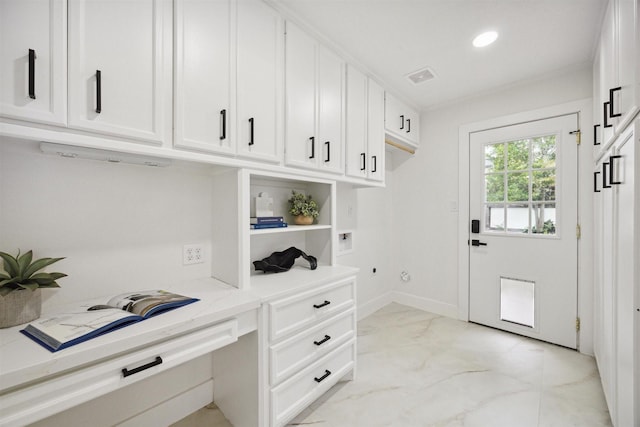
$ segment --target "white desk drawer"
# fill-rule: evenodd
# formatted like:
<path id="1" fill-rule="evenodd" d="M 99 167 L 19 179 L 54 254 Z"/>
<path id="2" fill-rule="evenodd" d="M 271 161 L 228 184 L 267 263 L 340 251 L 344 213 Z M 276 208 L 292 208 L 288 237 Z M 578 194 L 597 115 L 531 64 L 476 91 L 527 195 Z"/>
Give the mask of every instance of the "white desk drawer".
<path id="1" fill-rule="evenodd" d="M 34 422 L 53 414 L 121 388 L 237 341 L 237 320 L 233 319 L 169 340 L 117 357 L 64 374 L 57 377 L 9 392 L 0 398 L 0 426 L 22 425 Z"/>
<path id="2" fill-rule="evenodd" d="M 355 286 L 354 277 L 345 280 L 274 302 L 268 303 L 270 320 L 270 338 L 273 342 L 299 329 L 311 326 L 343 310 L 355 306 Z"/>
<path id="3" fill-rule="evenodd" d="M 287 377 L 302 369 L 348 340 L 355 338 L 356 334 L 356 327 L 355 310 L 351 309 L 331 318 L 312 328 L 290 338 L 270 348 L 270 360 L 271 384 L 276 385 Z"/>
<path id="4" fill-rule="evenodd" d="M 355 362 L 355 341 L 349 341 L 277 387 L 273 388 L 271 392 L 271 426 L 282 426 L 296 415 L 303 409 L 333 386 L 346 374 L 353 369 Z"/>

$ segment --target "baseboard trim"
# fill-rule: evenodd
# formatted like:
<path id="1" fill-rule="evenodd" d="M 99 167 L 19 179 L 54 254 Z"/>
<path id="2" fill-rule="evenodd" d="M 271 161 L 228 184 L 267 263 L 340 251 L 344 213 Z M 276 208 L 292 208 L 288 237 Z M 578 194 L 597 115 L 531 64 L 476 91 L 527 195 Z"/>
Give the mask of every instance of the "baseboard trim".
<path id="1" fill-rule="evenodd" d="M 386 293 L 370 300 L 364 303 L 358 304 L 357 311 L 357 319 L 358 321 L 372 314 L 378 310 L 393 302 L 392 296 L 393 292 L 390 291 Z"/>
<path id="2" fill-rule="evenodd" d="M 391 301 L 426 311 L 443 316 L 455 319 L 458 319 L 458 305 L 448 304 L 434 300 L 405 293 L 397 291 L 393 291 L 391 294 Z"/>

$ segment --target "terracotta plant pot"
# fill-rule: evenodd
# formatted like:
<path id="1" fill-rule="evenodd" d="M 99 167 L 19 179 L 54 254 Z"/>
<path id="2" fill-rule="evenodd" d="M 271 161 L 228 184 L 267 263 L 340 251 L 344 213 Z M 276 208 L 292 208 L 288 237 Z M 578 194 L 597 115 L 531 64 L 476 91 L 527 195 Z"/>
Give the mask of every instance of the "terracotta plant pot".
<path id="1" fill-rule="evenodd" d="M 34 291 L 26 290 L 15 290 L 4 296 L 0 296 L 0 328 L 6 328 L 30 322 L 40 317 L 41 313 L 41 288 Z"/>
<path id="2" fill-rule="evenodd" d="M 294 217 L 294 223 L 297 225 L 309 225 L 313 224 L 314 218 L 310 216 L 299 215 Z"/>

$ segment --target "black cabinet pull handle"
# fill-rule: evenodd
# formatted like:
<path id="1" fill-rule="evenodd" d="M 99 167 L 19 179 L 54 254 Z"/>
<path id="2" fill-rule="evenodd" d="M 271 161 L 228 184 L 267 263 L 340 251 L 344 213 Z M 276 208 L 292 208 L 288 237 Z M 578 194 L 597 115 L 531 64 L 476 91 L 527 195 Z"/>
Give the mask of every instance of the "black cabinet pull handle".
<path id="1" fill-rule="evenodd" d="M 407 121 L 407 131 L 405 132 L 410 133 L 411 131 L 411 125 L 410 127 L 411 120 L 409 119 L 405 120 Z"/>
<path id="2" fill-rule="evenodd" d="M 373 165 L 372 172 L 373 173 L 377 172 L 377 156 L 373 155 L 375 156 L 372 156 L 372 161 Z"/>
<path id="3" fill-rule="evenodd" d="M 605 162 L 603 162 L 602 167 L 602 175 L 603 179 L 602 188 L 611 188 L 611 185 L 607 184 L 607 178 L 609 175 L 609 171 L 608 173 L 609 167 L 609 163 Z"/>
<path id="4" fill-rule="evenodd" d="M 125 378 L 129 376 L 158 365 L 162 363 L 163 361 L 161 357 L 157 356 L 154 361 L 144 365 L 137 367 L 133 369 L 129 370 L 126 368 L 122 368 L 122 373 Z"/>
<path id="5" fill-rule="evenodd" d="M 405 125 L 405 116 L 403 115 L 400 116 L 401 120 L 401 123 L 400 130 L 403 130 Z"/>
<path id="6" fill-rule="evenodd" d="M 250 137 L 248 145 L 250 146 L 254 145 L 254 119 L 253 117 L 248 119 L 249 123 L 249 124 Z"/>
<path id="7" fill-rule="evenodd" d="M 28 63 L 28 87 L 29 97 L 32 99 L 36 99 L 35 90 L 35 61 L 36 57 L 35 50 L 29 48 Z"/>
<path id="8" fill-rule="evenodd" d="M 331 375 L 331 371 L 327 370 L 324 371 L 326 372 L 322 376 L 318 378 L 319 377 L 314 377 L 314 380 L 319 383 L 321 382 L 329 376 Z"/>
<path id="9" fill-rule="evenodd" d="M 314 341 L 314 344 L 318 346 L 319 346 L 331 339 L 332 338 L 328 335 L 325 335 L 323 339 L 319 341 Z"/>
<path id="10" fill-rule="evenodd" d="M 311 142 L 311 154 L 309 157 L 309 159 L 314 159 L 315 157 L 315 136 L 314 138 L 313 136 L 309 138 Z"/>
<path id="11" fill-rule="evenodd" d="M 595 171 L 597 172 L 594 172 L 594 193 L 600 192 L 602 191 L 597 188 L 598 176 L 600 173 L 600 171 Z"/>
<path id="12" fill-rule="evenodd" d="M 603 105 L 603 111 L 604 123 L 603 127 L 606 128 L 612 127 L 612 123 L 611 125 L 608 121 L 609 115 L 609 108 L 610 102 L 605 102 Z"/>
<path id="13" fill-rule="evenodd" d="M 220 140 L 222 140 L 226 139 L 226 109 L 224 109 L 220 111 L 221 123 L 221 133 Z"/>
<path id="14" fill-rule="evenodd" d="M 623 88 L 619 87 L 617 87 L 609 90 L 609 113 L 610 117 L 621 117 L 621 112 L 618 113 L 614 113 L 614 92 L 619 91 Z"/>
<path id="15" fill-rule="evenodd" d="M 615 180 L 615 160 L 623 157 L 620 155 L 613 155 L 609 157 L 609 183 L 612 185 L 618 185 L 622 184 L 622 181 L 619 181 Z"/>
<path id="16" fill-rule="evenodd" d="M 361 153 L 361 166 L 360 170 L 363 171 L 365 170 L 366 166 L 366 155 L 365 153 Z"/>
<path id="17" fill-rule="evenodd" d="M 330 301 L 326 300 L 323 303 L 318 305 L 314 304 L 313 307 L 317 309 L 321 308 L 330 304 Z"/>
<path id="18" fill-rule="evenodd" d="M 594 146 L 600 145 L 600 142 L 598 142 L 598 129 L 600 126 L 600 124 L 596 124 L 595 126 L 594 124 Z"/>
<path id="19" fill-rule="evenodd" d="M 325 160 L 323 161 L 328 162 L 330 162 L 330 141 L 326 141 L 325 144 L 327 148 L 327 156 Z"/>
<path id="20" fill-rule="evenodd" d="M 96 79 L 96 107 L 95 112 L 99 114 L 101 113 L 101 72 L 100 70 L 96 70 L 96 75 L 95 73 Z"/>

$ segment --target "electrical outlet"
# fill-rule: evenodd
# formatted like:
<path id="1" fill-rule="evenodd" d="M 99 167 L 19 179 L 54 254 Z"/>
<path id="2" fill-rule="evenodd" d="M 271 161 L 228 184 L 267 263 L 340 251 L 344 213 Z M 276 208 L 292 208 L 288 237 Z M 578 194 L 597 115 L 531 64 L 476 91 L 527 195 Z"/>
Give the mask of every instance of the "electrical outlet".
<path id="1" fill-rule="evenodd" d="M 199 264 L 204 262 L 204 249 L 203 245 L 197 244 L 193 244 L 189 245 L 183 245 L 183 265 Z"/>

